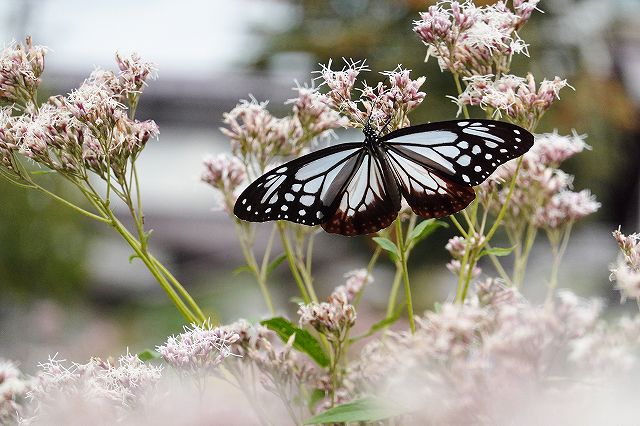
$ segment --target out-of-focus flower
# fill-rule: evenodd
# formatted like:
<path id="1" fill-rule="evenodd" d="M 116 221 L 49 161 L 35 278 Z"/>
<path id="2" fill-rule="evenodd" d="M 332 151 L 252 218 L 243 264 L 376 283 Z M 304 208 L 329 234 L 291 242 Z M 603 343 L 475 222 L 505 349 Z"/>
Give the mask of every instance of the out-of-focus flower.
<path id="1" fill-rule="evenodd" d="M 13 424 L 17 418 L 21 415 L 24 401 L 28 387 L 28 383 L 25 379 L 15 363 L 11 361 L 0 358 L 0 423 L 5 424 Z"/>
<path id="2" fill-rule="evenodd" d="M 68 364 L 63 360 L 59 360 L 55 357 L 50 357 L 49 361 L 40 365 L 41 370 L 31 386 L 27 396 L 33 405 L 33 416 L 24 420 L 37 423 L 38 420 L 47 419 L 47 412 L 57 410 L 59 404 L 68 403 L 72 401 L 86 401 L 109 412 L 116 420 L 123 416 L 123 409 L 145 401 L 161 377 L 162 367 L 144 363 L 135 355 L 127 353 L 119 358 L 117 364 L 97 358 L 92 358 L 87 364 Z"/>
<path id="3" fill-rule="evenodd" d="M 526 44 L 515 32 L 524 25 L 537 5 L 537 0 L 524 2 L 520 1 L 514 4 L 514 11 L 510 10 L 503 1 L 483 7 L 477 7 L 471 2 L 440 2 L 420 14 L 421 19 L 414 22 L 414 31 L 428 47 L 427 55 L 436 57 L 442 71 L 447 69 L 453 73 L 465 76 L 484 75 L 508 72 L 513 54 L 521 53 L 528 54 Z"/>
<path id="4" fill-rule="evenodd" d="M 347 278 L 345 285 L 338 286 L 334 291 L 336 293 L 342 293 L 346 294 L 348 302 L 352 302 L 357 294 L 360 293 L 365 286 L 373 282 L 373 276 L 365 269 L 357 269 L 349 272 L 345 274 L 345 278 Z"/>
<path id="5" fill-rule="evenodd" d="M 452 273 L 458 277 L 461 273 L 462 268 L 461 261 L 457 259 L 453 259 L 446 264 L 446 268 Z M 478 277 L 482 273 L 482 269 L 478 266 L 474 265 L 471 271 L 471 277 L 474 278 Z M 468 272 L 469 265 L 465 265 L 464 274 L 466 275 Z"/>
<path id="6" fill-rule="evenodd" d="M 295 155 L 302 147 L 297 146 L 296 142 L 301 134 L 301 130 L 298 122 L 290 117 L 278 118 L 272 116 L 266 108 L 267 102 L 261 103 L 254 99 L 249 101 L 243 100 L 229 112 L 224 114 L 223 122 L 228 126 L 220 128 L 223 134 L 230 138 L 232 153 L 248 162 L 256 161 L 261 170 L 264 170 L 271 160 L 277 156 Z"/>
<path id="7" fill-rule="evenodd" d="M 469 240 L 459 236 L 456 236 L 450 239 L 449 240 L 446 245 L 445 248 L 450 254 L 454 259 L 461 259 L 464 255 L 464 254 L 468 244 L 469 246 L 468 250 L 479 247 L 484 244 L 485 239 L 484 236 L 477 233 L 475 233 Z"/>
<path id="8" fill-rule="evenodd" d="M 560 90 L 565 87 L 571 87 L 566 81 L 557 77 L 552 80 L 543 80 L 537 88 L 533 74 L 528 73 L 525 79 L 514 75 L 503 75 L 495 81 L 492 75 L 476 75 L 465 78 L 467 85 L 465 91 L 453 100 L 458 104 L 461 110 L 464 105 L 479 106 L 486 111 L 490 107 L 498 117 L 505 116 L 511 121 L 526 128 L 533 129 L 543 115 L 550 107 L 559 94 Z"/>
<path id="9" fill-rule="evenodd" d="M 170 336 L 164 344 L 157 347 L 158 351 L 167 363 L 183 372 L 195 372 L 214 369 L 228 356 L 233 355 L 230 349 L 230 345 L 236 342 L 240 337 L 237 333 L 223 327 L 212 328 L 208 326 L 193 325 L 192 327 L 185 327 L 184 332 L 176 336 Z"/>
<path id="10" fill-rule="evenodd" d="M 304 87 L 298 85 L 294 89 L 299 95 L 296 97 L 287 101 L 293 105 L 293 116 L 299 123 L 302 130 L 302 134 L 305 139 L 310 140 L 328 135 L 331 130 L 340 127 L 346 127 L 348 124 L 348 119 L 333 109 L 329 106 L 331 102 L 327 95 L 321 94 L 314 88 Z"/>
<path id="11" fill-rule="evenodd" d="M 537 160 L 546 165 L 553 167 L 558 167 L 564 161 L 585 150 L 591 149 L 591 147 L 585 143 L 586 135 L 579 135 L 574 131 L 572 135 L 567 136 L 559 135 L 555 129 L 552 133 L 548 133 L 536 135 L 534 145 L 530 151 L 537 156 Z"/>
<path id="12" fill-rule="evenodd" d="M 30 37 L 26 37 L 24 45 L 15 43 L 3 49 L 0 55 L 0 98 L 10 103 L 16 103 L 24 107 L 34 102 L 36 93 L 41 80 L 40 76 L 44 70 L 44 60 L 46 49 L 41 46 L 34 46 Z"/>
<path id="13" fill-rule="evenodd" d="M 205 169 L 201 176 L 201 180 L 219 190 L 222 196 L 222 206 L 228 213 L 232 212 L 237 198 L 236 190 L 247 178 L 246 166 L 236 157 L 231 157 L 225 154 L 218 154 L 216 155 L 207 156 L 204 160 Z"/>
<path id="14" fill-rule="evenodd" d="M 351 326 L 355 323 L 356 313 L 354 306 L 349 303 L 349 299 L 346 291 L 339 290 L 332 293 L 328 298 L 328 302 L 316 303 L 312 303 L 305 305 L 300 305 L 298 311 L 300 326 L 311 326 L 319 332 L 326 335 L 329 339 L 342 340 Z"/>
<path id="15" fill-rule="evenodd" d="M 349 379 L 354 382 L 354 392 L 375 393 L 408 407 L 412 424 L 431 422 L 442 424 L 475 424 L 481 418 L 483 423 L 501 424 L 513 421 L 513 414 L 529 408 L 531 401 L 554 400 L 560 392 L 578 396 L 583 388 L 572 386 L 577 379 L 592 384 L 603 384 L 613 376 L 627 374 L 637 358 L 640 317 L 609 326 L 601 319 L 602 303 L 583 300 L 568 292 L 561 293 L 553 303 L 540 306 L 527 304 L 514 288 L 506 288 L 491 279 L 480 284 L 477 296 L 470 296 L 464 305 L 446 303 L 436 312 L 429 312 L 417 321 L 418 328 L 415 334 L 390 332 L 382 339 L 371 342 L 363 350 L 359 360 L 350 371 Z"/>
<path id="16" fill-rule="evenodd" d="M 589 190 L 583 190 L 579 192 L 575 192 L 566 190 L 553 195 L 547 204 L 537 209 L 533 220 L 537 227 L 554 229 L 571 222 L 571 223 L 597 211 L 601 205 L 590 192 Z"/>
<path id="17" fill-rule="evenodd" d="M 627 236 L 618 229 L 612 233 L 621 251 L 621 256 L 617 262 L 610 269 L 611 273 L 610 280 L 616 282 L 615 288 L 621 292 L 621 300 L 624 301 L 628 298 L 633 299 L 640 300 L 640 235 L 635 233 Z"/>

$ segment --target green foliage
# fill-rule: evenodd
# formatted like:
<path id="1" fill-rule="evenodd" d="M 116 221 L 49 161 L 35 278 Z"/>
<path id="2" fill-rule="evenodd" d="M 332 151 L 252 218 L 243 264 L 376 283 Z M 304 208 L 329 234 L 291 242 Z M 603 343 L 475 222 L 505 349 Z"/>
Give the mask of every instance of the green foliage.
<path id="1" fill-rule="evenodd" d="M 291 336 L 295 334 L 295 339 L 292 345 L 295 349 L 305 353 L 319 365 L 326 368 L 329 364 L 329 359 L 323 350 L 320 344 L 308 331 L 299 328 L 283 317 L 275 317 L 267 320 L 261 321 L 262 325 L 277 333 L 280 338 L 286 343 Z"/>
<path id="2" fill-rule="evenodd" d="M 367 422 L 378 421 L 405 414 L 407 413 L 405 409 L 380 398 L 370 397 L 366 397 L 358 400 L 336 406 L 328 410 L 305 421 L 305 425 L 328 423 Z"/>
<path id="3" fill-rule="evenodd" d="M 88 223 L 76 212 L 38 193 L 14 186 L 0 179 L 0 196 L 2 203 L 0 210 L 0 294 L 25 302 L 46 297 L 50 297 L 63 301 L 68 301 L 78 296 L 84 287 L 86 279 L 85 262 L 88 237 L 87 227 Z"/>

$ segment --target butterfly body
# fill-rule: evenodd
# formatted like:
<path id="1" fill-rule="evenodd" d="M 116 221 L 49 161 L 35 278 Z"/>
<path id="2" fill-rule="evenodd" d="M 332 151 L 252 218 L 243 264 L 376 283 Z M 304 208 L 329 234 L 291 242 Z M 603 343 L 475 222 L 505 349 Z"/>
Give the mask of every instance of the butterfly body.
<path id="1" fill-rule="evenodd" d="M 363 128 L 364 142 L 340 144 L 316 151 L 286 163 L 268 172 L 249 185 L 239 197 L 234 208 L 234 215 L 243 220 L 258 222 L 273 220 L 286 220 L 307 225 L 320 225 L 328 232 L 350 235 L 373 233 L 390 225 L 396 217 L 404 197 L 415 213 L 424 217 L 444 217 L 464 209 L 475 197 L 474 186 L 484 181 L 500 164 L 524 154 L 533 145 L 533 135 L 516 125 L 489 120 L 462 120 L 431 123 L 408 127 L 391 132 L 381 137 L 368 124 Z"/>

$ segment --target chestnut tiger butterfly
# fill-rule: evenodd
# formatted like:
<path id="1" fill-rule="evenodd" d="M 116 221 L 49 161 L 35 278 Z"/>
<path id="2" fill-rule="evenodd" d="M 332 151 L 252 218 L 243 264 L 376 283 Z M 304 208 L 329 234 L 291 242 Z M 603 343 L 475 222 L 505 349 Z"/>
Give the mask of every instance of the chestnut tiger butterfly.
<path id="1" fill-rule="evenodd" d="M 520 126 L 492 120 L 468 119 L 437 122 L 406 127 L 381 136 L 367 122 L 363 127 L 364 141 L 357 143 L 345 143 L 318 150 L 283 164 L 266 173 L 250 184 L 239 196 L 234 207 L 234 214 L 240 219 L 253 222 L 285 220 L 306 225 L 320 225 L 328 232 L 351 236 L 376 232 L 390 225 L 395 219 L 401 207 L 402 196 L 416 214 L 425 218 L 441 218 L 462 210 L 474 200 L 475 194 L 473 187 L 483 182 L 498 166 L 527 152 L 533 145 L 534 136 Z"/>

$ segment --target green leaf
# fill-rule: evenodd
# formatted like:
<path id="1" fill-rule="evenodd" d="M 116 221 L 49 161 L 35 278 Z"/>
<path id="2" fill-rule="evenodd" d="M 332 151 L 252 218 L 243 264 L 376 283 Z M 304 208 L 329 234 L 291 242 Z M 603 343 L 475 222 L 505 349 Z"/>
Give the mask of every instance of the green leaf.
<path id="1" fill-rule="evenodd" d="M 314 389 L 309 397 L 308 406 L 309 411 L 312 412 L 315 410 L 315 406 L 326 396 L 326 392 L 324 390 L 320 389 Z"/>
<path id="2" fill-rule="evenodd" d="M 266 275 L 269 276 L 272 272 L 274 270 L 286 259 L 286 254 L 283 253 L 271 262 L 268 266 L 266 271 Z"/>
<path id="3" fill-rule="evenodd" d="M 150 349 L 147 349 L 143 351 L 137 354 L 137 355 L 140 360 L 145 362 L 161 358 L 161 357 L 160 353 L 159 353 L 154 350 Z"/>
<path id="4" fill-rule="evenodd" d="M 494 247 L 482 250 L 479 255 L 479 257 L 482 257 L 486 255 L 492 255 L 500 257 L 509 255 L 514 250 L 516 246 L 514 245 L 513 247 L 507 248 Z"/>
<path id="5" fill-rule="evenodd" d="M 448 226 L 447 222 L 440 221 L 433 219 L 427 219 L 419 223 L 411 232 L 408 237 L 408 243 L 415 245 L 429 236 L 438 228 L 441 227 L 447 228 Z"/>
<path id="6" fill-rule="evenodd" d="M 400 254 L 398 249 L 396 245 L 389 239 L 385 237 L 373 237 L 372 239 L 383 249 L 390 253 L 394 261 L 400 258 Z"/>
<path id="7" fill-rule="evenodd" d="M 33 175 L 41 175 L 57 173 L 55 170 L 35 170 L 30 172 Z"/>
<path id="8" fill-rule="evenodd" d="M 433 311 L 436 313 L 440 313 L 442 309 L 442 304 L 439 302 L 435 302 L 434 305 Z"/>
<path id="9" fill-rule="evenodd" d="M 295 334 L 295 339 L 292 346 L 297 350 L 305 353 L 319 365 L 326 368 L 329 364 L 329 359 L 323 350 L 319 342 L 306 330 L 296 327 L 289 321 L 282 317 L 275 317 L 267 320 L 261 321 L 262 325 L 277 333 L 280 338 L 286 343 L 292 335 Z"/>
<path id="10" fill-rule="evenodd" d="M 328 410 L 305 421 L 305 425 L 325 423 L 368 422 L 378 421 L 405 414 L 408 411 L 404 408 L 390 403 L 388 401 L 373 397 L 366 397 L 361 399 L 336 406 Z"/>
<path id="11" fill-rule="evenodd" d="M 134 253 L 135 254 L 130 255 L 129 257 L 129 261 L 130 265 L 132 263 L 134 259 L 139 258 L 141 257 L 139 255 Z"/>
<path id="12" fill-rule="evenodd" d="M 235 276 L 245 272 L 250 273 L 252 273 L 252 271 L 250 267 L 246 265 L 245 265 L 237 267 L 233 270 L 232 274 Z"/>

